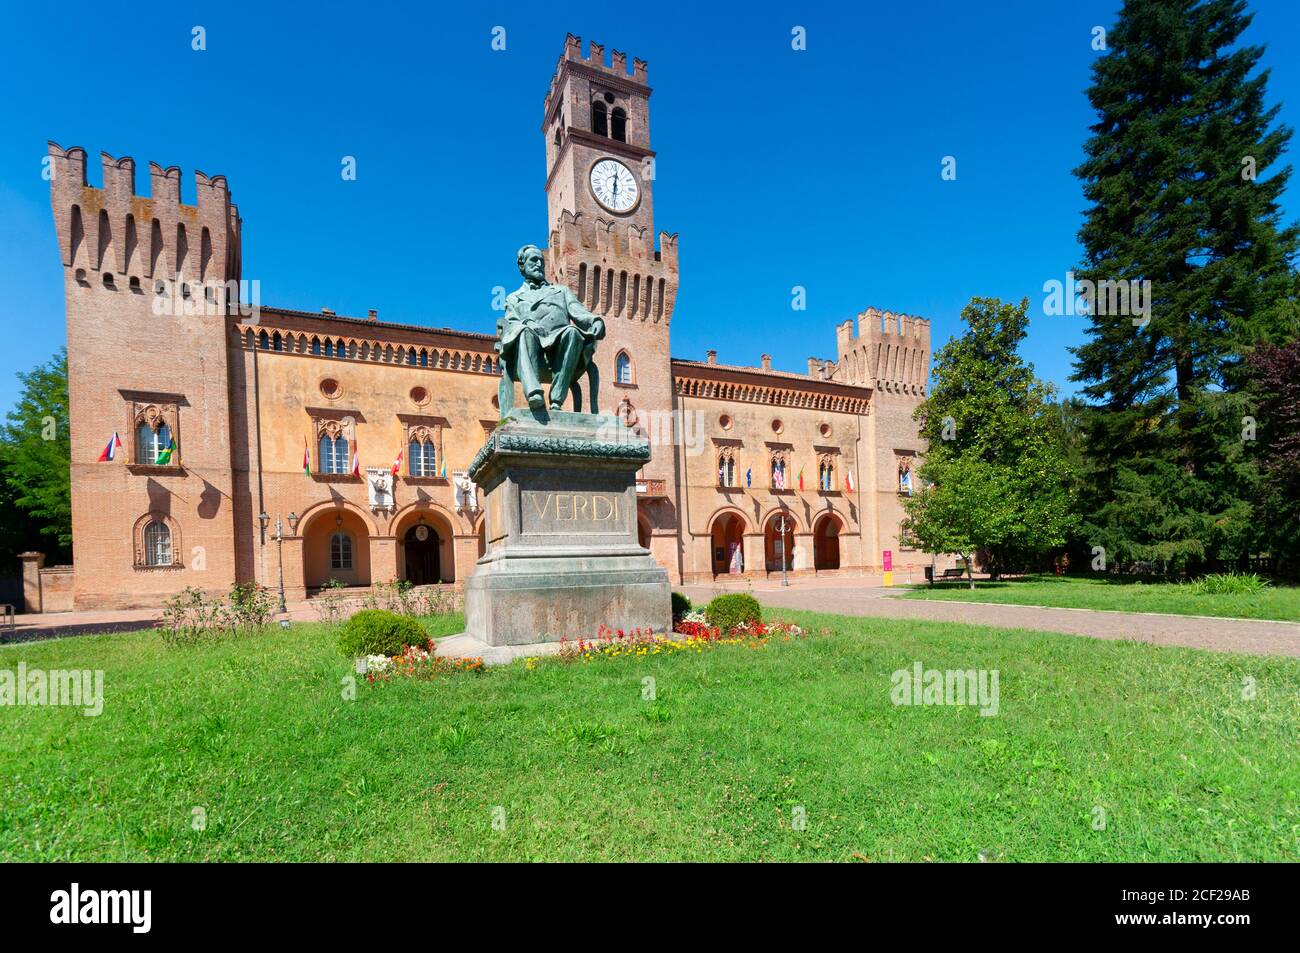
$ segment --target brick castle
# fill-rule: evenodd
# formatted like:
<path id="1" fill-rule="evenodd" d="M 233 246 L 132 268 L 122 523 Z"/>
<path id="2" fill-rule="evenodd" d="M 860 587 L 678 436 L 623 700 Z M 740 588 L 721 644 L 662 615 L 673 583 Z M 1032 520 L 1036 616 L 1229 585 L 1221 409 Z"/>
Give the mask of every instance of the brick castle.
<path id="1" fill-rule="evenodd" d="M 180 170 L 150 163 L 150 198 L 135 195 L 135 161 L 102 154 L 103 188 L 87 186 L 85 150 L 52 144 L 51 203 L 65 276 L 71 428 L 74 567 L 43 567 L 35 553 L 24 558 L 28 611 L 152 605 L 190 585 L 213 593 L 252 580 L 275 588 L 281 571 L 289 598 L 302 597 L 333 579 L 350 586 L 402 578 L 418 584 L 463 582 L 485 546 L 481 498 L 462 473 L 497 421 L 498 362 L 490 317 L 479 333 L 388 323 L 376 319 L 250 306 L 240 291 L 242 221 L 224 177 L 195 172 L 197 204 L 180 204 Z M 836 359 L 809 358 L 806 373 L 772 371 L 768 354 L 757 367 L 672 358 L 669 339 L 679 281 L 678 236 L 655 231 L 647 65 L 614 50 L 607 66 L 603 47 L 569 36 L 544 102 L 549 278 L 567 285 L 608 323 L 598 355 L 602 407 L 652 435 L 653 455 L 638 481 L 640 539 L 677 583 L 717 576 L 878 572 L 889 549 L 896 570 L 917 569 L 930 558 L 900 543 L 901 496 L 911 491 L 915 458 L 924 450 L 911 414 L 926 392 L 931 352 L 928 320 L 871 308 L 835 327 Z M 123 441 L 113 463 L 95 462 L 114 431 Z"/>

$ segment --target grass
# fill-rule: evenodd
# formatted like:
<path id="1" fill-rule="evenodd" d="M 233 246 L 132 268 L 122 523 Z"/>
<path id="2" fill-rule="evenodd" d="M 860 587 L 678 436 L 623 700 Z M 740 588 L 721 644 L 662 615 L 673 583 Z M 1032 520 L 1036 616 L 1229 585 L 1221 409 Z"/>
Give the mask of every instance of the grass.
<path id="1" fill-rule="evenodd" d="M 1300 722 L 1300 662 L 943 623 L 902 622 L 787 612 L 814 633 L 807 639 L 655 657 L 511 666 L 434 681 L 357 685 L 355 701 L 343 698 L 350 666 L 323 625 L 306 625 L 214 645 L 165 649 L 155 633 L 83 637 L 0 648 L 0 666 L 104 669 L 106 705 L 98 718 L 67 708 L 0 707 L 0 861 L 168 860 L 944 860 L 1270 860 L 1294 859 L 1300 827 L 1300 767 L 1293 747 Z M 893 706 L 889 674 L 917 660 L 926 667 L 1000 670 L 1000 714 L 981 718 L 973 708 Z M 434 635 L 460 631 L 459 615 L 428 622 Z M 206 830 L 192 829 L 196 807 L 206 812 Z M 1255 679 L 1256 698 L 1242 699 L 1246 678 Z M 806 830 L 793 829 L 797 808 L 806 813 Z"/>
<path id="2" fill-rule="evenodd" d="M 1213 594 L 1198 591 L 1192 583 L 1141 582 L 1122 577 L 1098 576 L 1031 576 L 1023 579 L 994 582 L 977 582 L 973 592 L 966 582 L 938 582 L 933 588 L 922 584 L 905 593 L 908 598 L 1045 606 L 1289 621 L 1300 621 L 1300 586 L 1271 586 L 1256 594 Z"/>

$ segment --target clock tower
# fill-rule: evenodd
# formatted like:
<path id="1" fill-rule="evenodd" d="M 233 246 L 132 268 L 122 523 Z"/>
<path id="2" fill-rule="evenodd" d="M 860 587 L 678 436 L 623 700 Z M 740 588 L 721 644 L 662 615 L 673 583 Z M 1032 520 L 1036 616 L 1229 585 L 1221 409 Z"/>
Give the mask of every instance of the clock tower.
<path id="1" fill-rule="evenodd" d="M 595 355 L 601 381 L 601 412 L 618 414 L 651 433 L 652 459 L 642 471 L 639 516 L 643 537 L 664 565 L 676 565 L 676 460 L 670 425 L 674 402 L 668 335 L 678 288 L 677 235 L 654 230 L 655 153 L 650 146 L 648 64 L 636 58 L 629 74 L 626 54 L 614 50 L 607 66 L 603 47 L 591 41 L 584 57 L 580 38 L 569 34 L 546 98 L 542 127 L 546 148 L 549 247 L 547 251 L 548 279 L 569 286 L 589 310 L 605 317 L 607 332 Z"/>

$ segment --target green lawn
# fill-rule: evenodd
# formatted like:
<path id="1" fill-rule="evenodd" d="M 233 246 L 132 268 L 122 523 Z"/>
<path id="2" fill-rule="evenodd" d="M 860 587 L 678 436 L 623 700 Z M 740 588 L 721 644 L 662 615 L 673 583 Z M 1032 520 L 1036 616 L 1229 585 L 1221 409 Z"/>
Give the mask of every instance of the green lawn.
<path id="1" fill-rule="evenodd" d="M 1255 595 L 1217 595 L 1197 593 L 1188 585 L 1131 581 L 1122 577 L 1074 577 L 1032 576 L 1027 578 L 997 582 L 977 581 L 973 592 L 966 582 L 940 582 L 931 587 L 921 584 L 905 594 L 907 598 L 934 599 L 1172 614 L 1300 621 L 1300 586 L 1272 586 Z"/>
<path id="2" fill-rule="evenodd" d="M 105 669 L 105 708 L 98 718 L 63 708 L 0 707 L 0 860 L 905 860 L 1132 860 L 1294 860 L 1300 826 L 1300 766 L 1294 748 L 1300 721 L 1300 662 L 941 623 L 913 623 L 788 612 L 814 634 L 807 639 L 668 656 L 507 667 L 435 681 L 358 685 L 355 701 L 341 697 L 351 667 L 321 625 L 306 625 L 212 646 L 165 649 L 153 633 L 76 638 L 0 648 L 0 665 Z M 927 668 L 986 668 L 1000 671 L 1000 714 L 981 718 L 973 708 L 893 706 L 889 674 L 917 660 Z M 433 621 L 435 635 L 460 631 L 460 617 Z M 207 830 L 192 830 L 193 808 L 206 811 Z M 646 677 L 655 678 L 658 700 L 642 700 Z M 807 813 L 806 830 L 791 829 L 796 807 Z M 1255 679 L 1257 698 L 1242 700 L 1246 677 Z M 1093 830 L 1094 808 L 1105 809 L 1105 830 Z"/>

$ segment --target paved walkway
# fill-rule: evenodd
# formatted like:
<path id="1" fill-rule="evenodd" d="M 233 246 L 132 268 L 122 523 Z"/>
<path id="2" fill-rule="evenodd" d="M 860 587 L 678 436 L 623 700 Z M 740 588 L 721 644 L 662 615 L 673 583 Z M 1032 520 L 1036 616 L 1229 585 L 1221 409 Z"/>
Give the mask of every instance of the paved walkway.
<path id="1" fill-rule="evenodd" d="M 781 586 L 779 577 L 747 584 L 728 580 L 722 585 L 693 585 L 680 589 L 695 602 L 703 602 L 722 591 L 749 590 L 765 605 L 848 615 L 955 622 L 1005 628 L 1027 629 L 1110 639 L 1130 639 L 1161 645 L 1176 645 L 1220 651 L 1300 657 L 1300 623 L 1121 612 L 898 598 L 899 590 L 882 588 L 879 575 L 862 577 L 839 576 L 798 578 L 788 587 Z M 132 631 L 151 627 L 162 617 L 158 610 L 119 610 L 17 615 L 15 633 L 0 632 L 6 642 L 76 635 Z M 290 603 L 287 617 L 296 621 L 315 621 L 319 615 L 309 602 Z"/>
<path id="2" fill-rule="evenodd" d="M 987 626 L 1054 632 L 1108 639 L 1129 639 L 1160 645 L 1173 645 L 1246 654 L 1300 656 L 1300 623 L 1090 610 L 899 598 L 897 590 L 872 587 L 872 578 L 829 577 L 792 583 L 788 588 L 769 580 L 756 582 L 750 590 L 764 606 L 793 608 L 847 615 L 954 622 Z M 737 590 L 735 585 L 718 586 L 685 586 L 681 591 L 695 602 L 702 602 L 719 592 Z"/>

